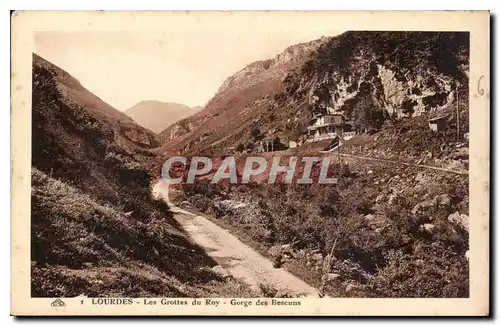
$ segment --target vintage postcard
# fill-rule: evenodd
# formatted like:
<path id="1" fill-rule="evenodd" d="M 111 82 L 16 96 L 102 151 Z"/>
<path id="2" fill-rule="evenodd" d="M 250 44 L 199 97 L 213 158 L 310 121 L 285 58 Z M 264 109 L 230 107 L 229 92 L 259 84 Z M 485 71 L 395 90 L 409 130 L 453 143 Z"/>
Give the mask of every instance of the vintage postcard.
<path id="1" fill-rule="evenodd" d="M 12 257 L 11 314 L 16 315 L 464 315 L 489 315 L 490 12 L 285 12 L 50 12 L 21 11 L 12 14 Z"/>

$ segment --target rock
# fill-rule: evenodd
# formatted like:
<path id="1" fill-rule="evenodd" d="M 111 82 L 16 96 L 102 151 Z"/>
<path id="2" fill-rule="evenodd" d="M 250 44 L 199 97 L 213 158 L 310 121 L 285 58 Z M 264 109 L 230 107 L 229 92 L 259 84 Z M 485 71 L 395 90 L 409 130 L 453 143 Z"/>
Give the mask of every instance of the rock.
<path id="1" fill-rule="evenodd" d="M 436 205 L 437 196 L 431 200 L 424 201 L 414 206 L 414 207 L 411 211 L 413 215 L 415 215 L 419 212 L 421 211 L 425 211 L 427 209 Z"/>
<path id="2" fill-rule="evenodd" d="M 370 170 L 366 173 L 368 174 L 372 174 L 373 172 L 374 171 Z"/>
<path id="3" fill-rule="evenodd" d="M 185 207 L 189 208 L 190 207 L 193 205 L 188 201 L 184 201 L 180 203 L 179 206 L 180 208 Z"/>
<path id="4" fill-rule="evenodd" d="M 459 225 L 464 229 L 467 231 L 469 231 L 469 218 L 467 215 L 463 214 L 460 214 L 458 211 L 454 213 L 449 215 L 448 217 L 448 221 Z"/>
<path id="5" fill-rule="evenodd" d="M 312 259 L 318 261 L 322 262 L 323 260 L 323 255 L 320 253 L 316 253 L 312 255 Z"/>
<path id="6" fill-rule="evenodd" d="M 327 273 L 323 275 L 321 279 L 322 281 L 322 285 L 324 286 L 329 285 L 340 282 L 340 276 L 339 274 L 331 273 Z"/>
<path id="7" fill-rule="evenodd" d="M 424 264 L 424 260 L 420 259 L 416 260 L 415 259 L 414 264 L 417 266 L 423 266 Z"/>
<path id="8" fill-rule="evenodd" d="M 212 268 L 212 271 L 218 275 L 223 278 L 227 278 L 232 276 L 225 270 L 222 266 L 218 265 L 217 265 Z"/>
<path id="9" fill-rule="evenodd" d="M 372 214 L 367 214 L 369 215 L 365 215 L 364 218 L 369 221 L 371 221 L 376 217 Z"/>
<path id="10" fill-rule="evenodd" d="M 280 252 L 280 246 L 275 245 L 271 247 L 267 251 L 270 256 L 277 256 Z"/>
<path id="11" fill-rule="evenodd" d="M 358 286 L 354 284 L 351 283 L 347 285 L 345 291 L 347 293 L 353 292 L 354 290 L 358 289 Z"/>
<path id="12" fill-rule="evenodd" d="M 275 292 L 274 298 L 289 298 L 291 297 L 290 294 L 288 294 L 285 290 L 279 289 Z"/>
<path id="13" fill-rule="evenodd" d="M 436 202 L 438 206 L 449 206 L 451 205 L 451 201 L 450 197 L 446 194 L 443 194 L 436 197 Z"/>
<path id="14" fill-rule="evenodd" d="M 396 192 L 395 194 L 391 194 L 388 198 L 387 204 L 388 203 L 389 205 L 393 205 L 395 200 L 398 198 L 398 194 Z"/>
<path id="15" fill-rule="evenodd" d="M 432 233 L 432 232 L 435 227 L 435 225 L 427 223 L 422 225 L 421 224 L 421 229 L 426 231 L 430 233 Z"/>

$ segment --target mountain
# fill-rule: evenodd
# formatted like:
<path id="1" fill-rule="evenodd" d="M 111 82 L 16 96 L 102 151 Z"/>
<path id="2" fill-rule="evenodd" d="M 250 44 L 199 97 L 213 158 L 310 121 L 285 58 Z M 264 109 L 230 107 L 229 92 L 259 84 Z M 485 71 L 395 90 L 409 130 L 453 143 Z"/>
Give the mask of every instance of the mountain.
<path id="1" fill-rule="evenodd" d="M 265 101 L 277 93 L 283 91 L 283 85 L 282 80 L 288 72 L 308 61 L 318 48 L 329 39 L 323 38 L 311 42 L 294 45 L 289 47 L 272 59 L 252 63 L 228 78 L 221 86 L 216 94 L 207 104 L 204 110 L 198 112 L 192 116 L 173 124 L 160 134 L 161 139 L 169 144 L 166 148 L 162 148 L 160 152 L 183 150 L 187 147 L 194 145 L 198 140 L 203 139 L 202 144 L 207 145 L 211 142 L 221 140 L 232 134 L 240 134 L 248 129 L 253 119 L 258 119 L 259 115 L 264 114 L 267 109 L 255 101 L 260 98 Z"/>
<path id="2" fill-rule="evenodd" d="M 125 113 L 140 125 L 153 131 L 158 133 L 166 129 L 170 125 L 195 113 L 202 109 L 202 107 L 195 107 L 191 108 L 183 104 L 155 101 L 151 100 L 149 101 L 143 101 L 138 103 L 125 111 Z"/>
<path id="3" fill-rule="evenodd" d="M 428 115 L 450 114 L 454 109 L 455 98 L 460 97 L 462 131 L 467 132 L 467 111 L 465 107 L 468 97 L 468 33 L 408 32 L 347 32 L 335 37 L 324 38 L 290 47 L 273 59 L 252 63 L 226 80 L 204 110 L 172 125 L 159 135 L 163 144 L 157 151 L 161 153 L 196 152 L 219 153 L 250 141 L 250 130 L 255 124 L 263 134 L 277 136 L 283 139 L 302 138 L 313 112 L 324 112 L 328 109 L 344 114 L 359 131 L 379 131 L 385 121 L 395 121 L 401 118 Z"/>
<path id="4" fill-rule="evenodd" d="M 150 193 L 150 184 L 153 180 L 147 165 L 155 156 L 151 151 L 158 143 L 152 132 L 138 125 L 129 117 L 108 105 L 86 89 L 72 75 L 34 54 L 32 76 L 32 153 L 31 208 L 31 290 L 34 297 L 72 297 L 81 295 L 115 297 L 151 297 L 246 296 L 245 292 L 233 293 L 240 286 L 232 281 L 222 281 L 213 273 L 207 272 L 207 268 L 217 264 L 201 249 L 186 238 L 164 202 L 153 199 Z"/>

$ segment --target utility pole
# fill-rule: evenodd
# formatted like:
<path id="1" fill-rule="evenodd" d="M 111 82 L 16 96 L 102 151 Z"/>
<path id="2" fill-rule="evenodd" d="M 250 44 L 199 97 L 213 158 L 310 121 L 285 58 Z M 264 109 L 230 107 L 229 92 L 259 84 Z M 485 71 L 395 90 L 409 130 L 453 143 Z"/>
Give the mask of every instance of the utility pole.
<path id="1" fill-rule="evenodd" d="M 343 130 L 344 129 L 340 130 L 340 134 L 338 134 L 338 144 L 337 148 L 338 154 L 338 159 L 339 177 L 339 181 L 342 176 L 342 166 L 341 155 L 340 151 L 341 141 L 343 138 Z"/>
<path id="2" fill-rule="evenodd" d="M 460 125 L 459 108 L 459 100 L 458 83 L 456 86 L 456 94 L 457 98 L 456 103 L 457 121 L 457 141 L 460 141 Z"/>

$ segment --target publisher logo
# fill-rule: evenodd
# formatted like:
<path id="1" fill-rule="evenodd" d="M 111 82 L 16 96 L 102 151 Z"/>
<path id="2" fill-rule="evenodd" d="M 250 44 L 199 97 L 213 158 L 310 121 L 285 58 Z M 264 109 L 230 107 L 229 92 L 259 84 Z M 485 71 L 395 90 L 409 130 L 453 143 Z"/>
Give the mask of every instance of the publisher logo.
<path id="1" fill-rule="evenodd" d="M 66 305 L 62 300 L 58 298 L 59 299 L 54 300 L 51 304 L 52 307 L 65 307 Z"/>

